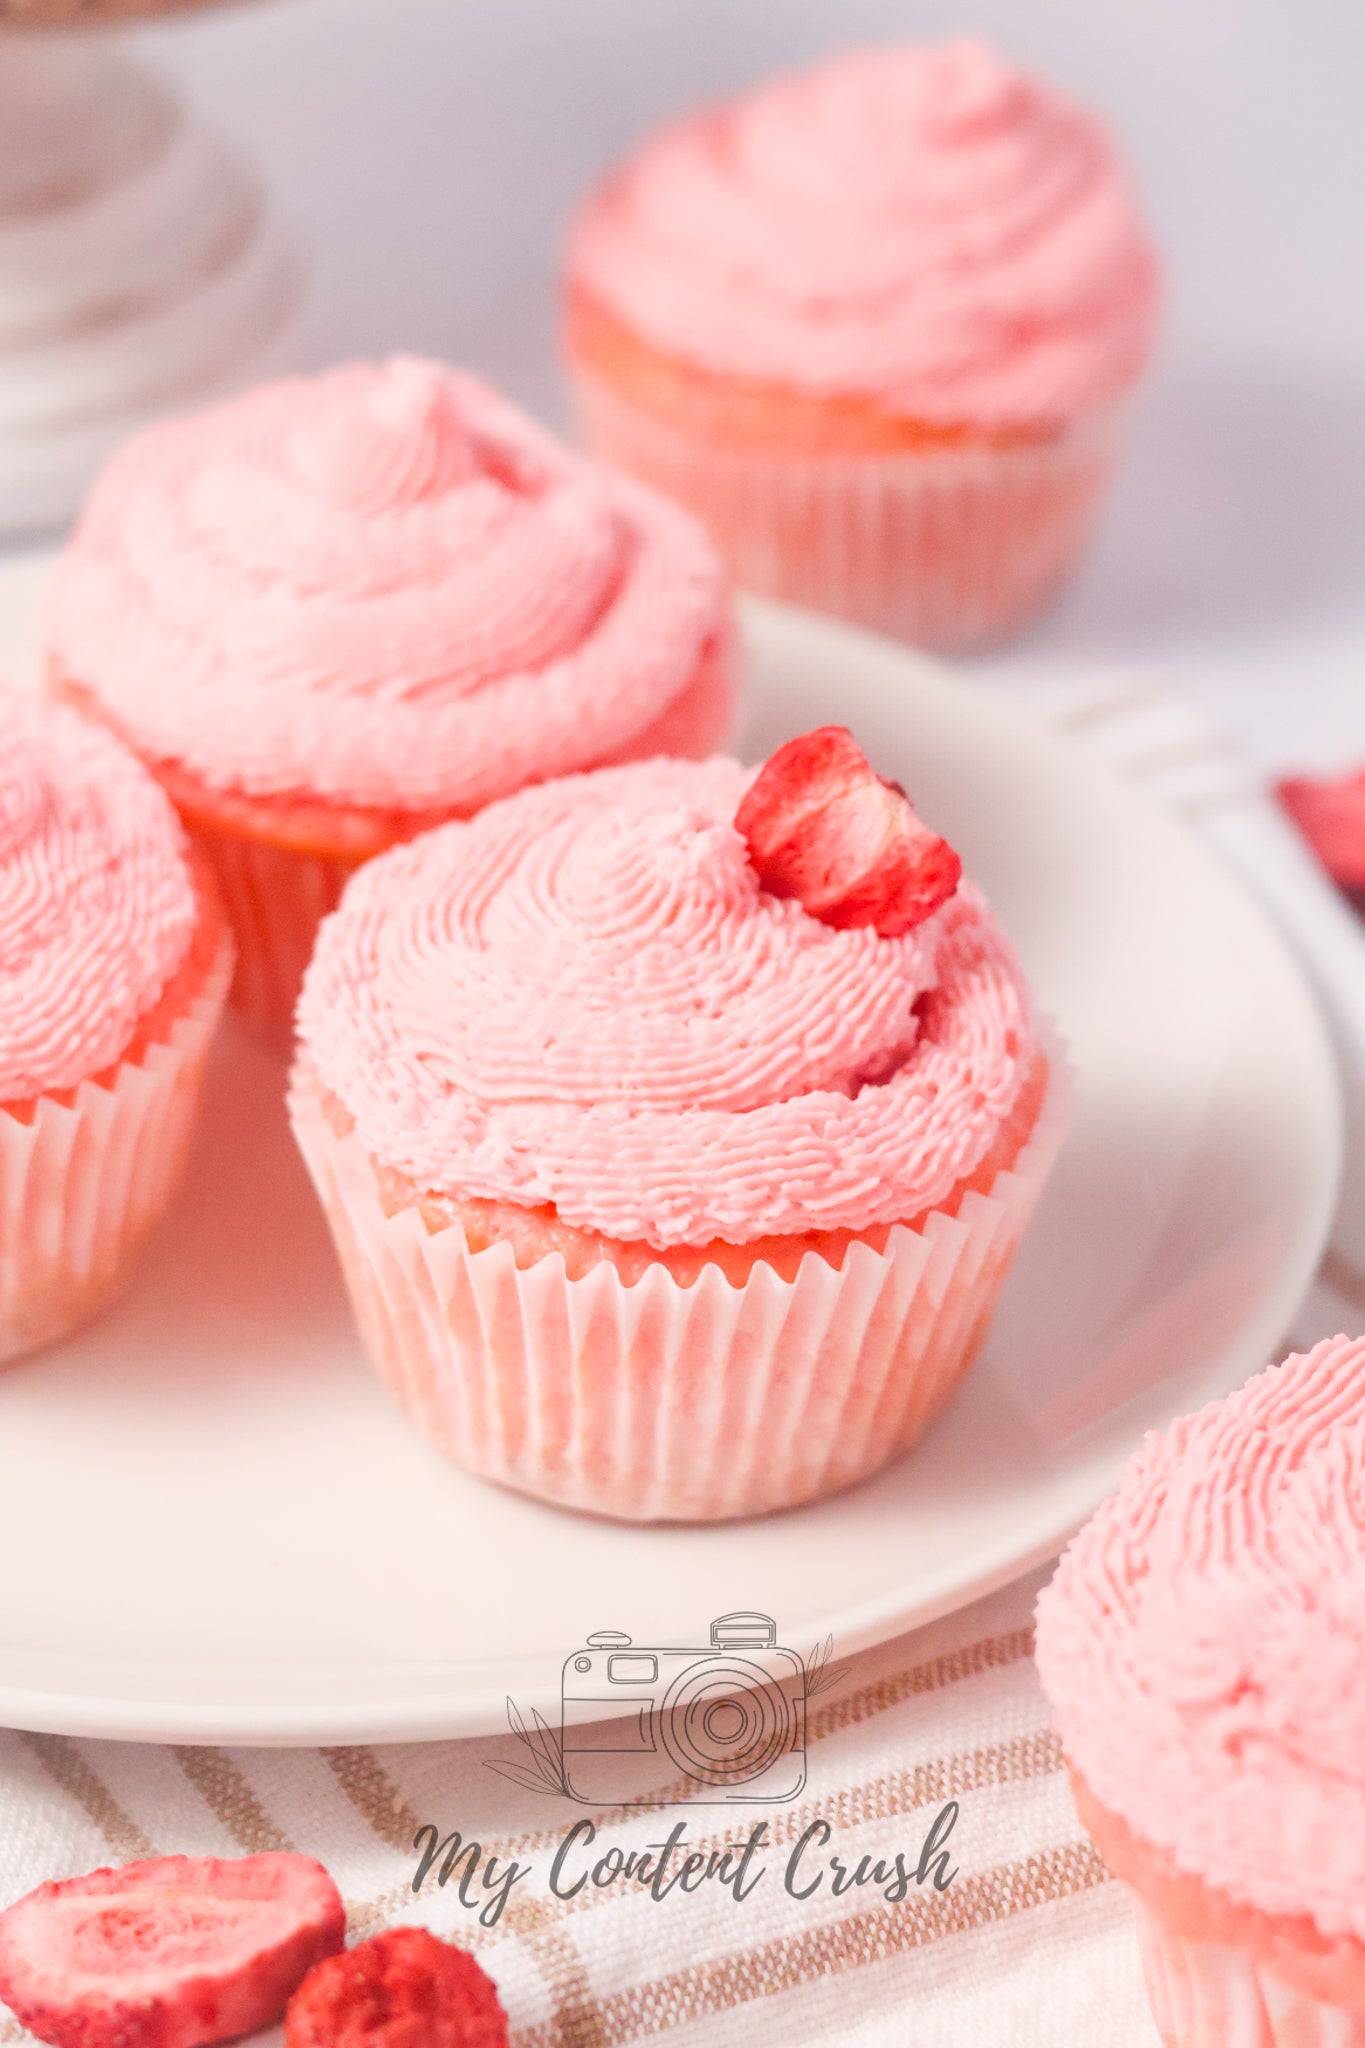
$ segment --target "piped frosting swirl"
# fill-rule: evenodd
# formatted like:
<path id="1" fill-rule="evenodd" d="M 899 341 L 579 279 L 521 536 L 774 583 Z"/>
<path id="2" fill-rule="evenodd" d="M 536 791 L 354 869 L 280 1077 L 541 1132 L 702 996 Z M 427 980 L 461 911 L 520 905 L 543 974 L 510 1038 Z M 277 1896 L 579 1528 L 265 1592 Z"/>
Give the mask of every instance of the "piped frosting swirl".
<path id="1" fill-rule="evenodd" d="M 970 887 L 902 938 L 828 926 L 762 890 L 732 818 L 753 771 L 721 757 L 702 764 L 659 759 L 534 787 L 384 855 L 360 870 L 322 931 L 299 1008 L 300 1047 L 322 1083 L 347 1109 L 370 1156 L 429 1190 L 554 1206 L 567 1224 L 658 1247 L 906 1221 L 944 1198 L 980 1161 L 1015 1102 L 1036 1050 L 1023 981 L 1006 941 Z"/>
<path id="2" fill-rule="evenodd" d="M 662 132 L 601 186 L 579 218 L 569 252 L 570 281 L 658 351 L 715 375 L 787 387 L 806 395 L 871 397 L 895 415 L 942 425 L 1061 423 L 1122 393 L 1149 355 L 1156 301 L 1156 264 L 1124 176 L 1098 120 L 975 39 L 852 51 Z"/>
<path id="3" fill-rule="evenodd" d="M 62 679 L 84 687 L 141 754 L 189 768 L 211 787 L 265 796 L 303 795 L 407 813 L 469 809 L 526 782 L 623 754 L 675 706 L 727 618 L 720 567 L 697 523 L 650 490 L 571 453 L 475 379 L 414 358 L 270 384 L 204 414 L 156 427 L 125 446 L 106 468 L 56 575 L 48 616 L 50 659 Z"/>
<path id="4" fill-rule="evenodd" d="M 1365 1940 L 1365 1341 L 1337 1337 L 1254 1378 L 1242 1391 L 1150 1437 L 1120 1486 L 1071 1545 L 1038 1607 L 1038 1663 L 1068 1758 L 1096 1799 L 1185 1874 L 1269 1916 L 1309 1914 L 1325 1937 Z"/>
<path id="5" fill-rule="evenodd" d="M 144 769 L 116 741 L 69 710 L 19 693 L 0 692 L 0 1103 L 18 1104 L 74 1085 L 116 1063 L 186 955 L 196 922 L 196 901 L 180 826 L 167 799 Z"/>

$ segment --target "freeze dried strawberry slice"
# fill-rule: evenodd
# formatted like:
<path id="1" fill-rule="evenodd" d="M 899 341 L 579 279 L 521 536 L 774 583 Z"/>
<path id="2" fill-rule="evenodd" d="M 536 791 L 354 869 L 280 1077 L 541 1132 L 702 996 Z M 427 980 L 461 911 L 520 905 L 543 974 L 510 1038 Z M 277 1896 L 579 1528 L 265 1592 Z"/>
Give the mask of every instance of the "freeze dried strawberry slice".
<path id="1" fill-rule="evenodd" d="M 1357 895 L 1365 891 L 1365 771 L 1336 780 L 1322 781 L 1306 778 L 1284 780 L 1278 785 L 1279 800 L 1335 881 L 1343 889 Z"/>
<path id="2" fill-rule="evenodd" d="M 769 758 L 741 802 L 735 819 L 763 888 L 775 896 L 797 898 L 810 915 L 835 927 L 870 926 L 885 938 L 900 935 L 923 921 L 957 889 L 962 862 L 951 846 L 922 823 L 899 785 L 876 775 L 848 729 L 830 726 L 813 730 L 783 745 Z"/>
<path id="3" fill-rule="evenodd" d="M 290 2000 L 286 2017 L 285 2048 L 507 2048 L 507 2020 L 491 1981 L 473 1957 L 420 1928 L 400 1926 L 316 1965 Z"/>
<path id="4" fill-rule="evenodd" d="M 295 1854 L 267 1853 L 235 1860 L 166 1856 L 41 1886 L 0 1914 L 0 1996 L 27 2028 L 56 2048 L 199 2048 L 257 2030 L 279 2018 L 291 1993 L 314 1963 L 343 1947 L 345 1912 L 336 1887 L 320 1863 Z"/>

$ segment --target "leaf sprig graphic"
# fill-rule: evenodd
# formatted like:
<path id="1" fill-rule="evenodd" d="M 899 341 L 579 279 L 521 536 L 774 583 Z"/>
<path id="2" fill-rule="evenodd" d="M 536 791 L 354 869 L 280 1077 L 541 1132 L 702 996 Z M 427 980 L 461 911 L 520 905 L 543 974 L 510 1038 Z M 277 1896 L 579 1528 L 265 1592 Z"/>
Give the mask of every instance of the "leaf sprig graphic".
<path id="1" fill-rule="evenodd" d="M 536 1709 L 532 1709 L 532 1728 L 528 1728 L 511 1696 L 506 1700 L 509 1725 L 529 1760 L 504 1763 L 490 1760 L 486 1767 L 526 1790 L 562 1796 L 572 1796 L 563 1760 L 561 1739 Z"/>
<path id="2" fill-rule="evenodd" d="M 816 1646 L 804 1661 L 807 1700 L 841 1684 L 851 1670 L 849 1663 L 832 1663 L 833 1637 L 828 1634 L 823 1643 Z"/>

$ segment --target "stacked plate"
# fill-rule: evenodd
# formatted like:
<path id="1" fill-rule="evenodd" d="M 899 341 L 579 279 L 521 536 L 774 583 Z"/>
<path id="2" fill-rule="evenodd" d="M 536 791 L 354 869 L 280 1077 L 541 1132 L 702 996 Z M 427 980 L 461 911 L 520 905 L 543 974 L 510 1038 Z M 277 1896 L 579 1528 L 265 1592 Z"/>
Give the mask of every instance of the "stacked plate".
<path id="1" fill-rule="evenodd" d="M 58 41 L 0 36 L 0 536 L 54 527 L 74 513 L 91 475 L 114 445 L 154 414 L 284 365 L 291 352 L 302 285 L 302 262 L 273 217 L 258 180 L 160 85 L 86 38 Z"/>

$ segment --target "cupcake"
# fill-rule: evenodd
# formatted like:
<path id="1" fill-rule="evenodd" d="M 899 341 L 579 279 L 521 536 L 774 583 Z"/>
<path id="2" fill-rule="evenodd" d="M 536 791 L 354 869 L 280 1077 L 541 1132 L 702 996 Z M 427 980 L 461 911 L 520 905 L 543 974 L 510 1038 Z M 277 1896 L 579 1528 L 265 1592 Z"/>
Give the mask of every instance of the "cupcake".
<path id="1" fill-rule="evenodd" d="M 733 760 L 653 760 L 548 782 L 392 851 L 359 872 L 322 931 L 301 997 L 291 1108 L 296 1135 L 329 1218 L 366 1349 L 408 1412 L 439 1448 L 475 1473 L 554 1502 L 629 1520 L 705 1521 L 787 1507 L 856 1482 L 911 1445 L 969 1366 L 1061 1135 L 1062 1100 L 1011 949 L 949 848 L 917 820 L 902 792 L 874 776 L 848 733 L 828 728 L 783 748 L 757 776 Z"/>
<path id="2" fill-rule="evenodd" d="M 657 135 L 589 197 L 572 230 L 567 263 L 567 349 L 584 435 L 595 450 L 659 485 L 706 520 L 738 582 L 945 650 L 991 642 L 1016 628 L 1054 593 L 1084 543 L 1114 464 L 1125 398 L 1149 355 L 1156 298 L 1155 262 L 1123 174 L 1098 119 L 981 43 L 967 40 L 856 51 L 773 83 Z"/>
<path id="3" fill-rule="evenodd" d="M 0 1364 L 60 1336 L 104 1306 L 122 1285 L 135 1250 L 166 1208 L 180 1172 L 207 1051 L 231 974 L 232 943 L 210 877 L 193 866 L 175 812 L 151 777 L 114 739 L 61 706 L 12 693 L 0 695 Z"/>
<path id="4" fill-rule="evenodd" d="M 1106 1861 L 1133 1894 L 1153 2011 L 1166 2048 L 1352 2048 L 1365 2041 L 1365 1341 L 1339 1337 L 1256 1377 L 1240 1392 L 1149 1438 L 1114 1496 L 1076 1538 L 1038 1606 L 1038 1667 L 1053 1703 L 1081 1817 Z"/>
<path id="5" fill-rule="evenodd" d="M 651 491 L 569 453 L 481 383 L 428 362 L 404 358 L 281 382 L 135 438 L 108 465 L 56 573 L 46 625 L 51 686 L 118 731 L 159 778 L 218 878 L 238 940 L 235 1002 L 263 1033 L 285 1037 L 318 923 L 362 860 L 444 819 L 465 815 L 535 779 L 662 750 L 706 754 L 722 740 L 730 715 L 730 620 L 718 561 L 700 527 Z"/>

